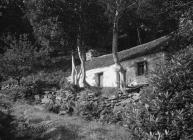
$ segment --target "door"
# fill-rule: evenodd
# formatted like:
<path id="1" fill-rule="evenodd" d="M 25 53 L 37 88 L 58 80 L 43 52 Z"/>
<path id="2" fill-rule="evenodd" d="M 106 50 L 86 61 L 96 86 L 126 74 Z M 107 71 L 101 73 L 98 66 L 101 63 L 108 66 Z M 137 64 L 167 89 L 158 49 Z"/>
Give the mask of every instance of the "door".
<path id="1" fill-rule="evenodd" d="M 103 73 L 99 73 L 98 76 L 98 85 L 99 87 L 103 87 Z"/>

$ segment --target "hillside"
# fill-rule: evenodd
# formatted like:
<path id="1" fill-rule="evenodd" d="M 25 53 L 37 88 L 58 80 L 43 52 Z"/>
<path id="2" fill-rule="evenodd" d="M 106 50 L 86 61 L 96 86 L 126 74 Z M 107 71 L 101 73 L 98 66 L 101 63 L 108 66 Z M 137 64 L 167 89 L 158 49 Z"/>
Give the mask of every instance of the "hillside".
<path id="1" fill-rule="evenodd" d="M 98 122 L 92 121 L 89 122 L 75 116 L 60 116 L 56 114 L 50 113 L 44 110 L 44 108 L 39 105 L 35 106 L 24 103 L 18 103 L 10 102 L 9 97 L 0 94 L 0 130 L 1 136 L 0 134 L 0 139 L 5 140 L 22 140 L 20 139 L 27 140 L 67 140 L 97 140 L 101 139 L 110 140 L 129 140 L 130 135 L 128 131 L 124 128 L 114 125 L 103 124 Z"/>

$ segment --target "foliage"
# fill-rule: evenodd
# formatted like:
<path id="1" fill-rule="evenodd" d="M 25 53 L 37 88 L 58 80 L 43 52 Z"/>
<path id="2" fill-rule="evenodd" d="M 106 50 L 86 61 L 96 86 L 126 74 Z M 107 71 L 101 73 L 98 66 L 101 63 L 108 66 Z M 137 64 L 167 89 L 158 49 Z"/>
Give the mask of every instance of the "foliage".
<path id="1" fill-rule="evenodd" d="M 95 120 L 107 123 L 119 123 L 123 125 L 123 121 L 124 119 L 120 117 L 120 113 L 119 109 L 121 105 L 125 106 L 124 102 L 131 103 L 131 100 L 136 100 L 131 96 L 133 95 L 123 95 L 120 91 L 112 95 L 109 93 L 105 95 L 101 94 L 102 93 L 100 88 L 92 88 L 80 89 L 75 86 L 69 85 L 71 84 L 66 84 L 65 88 L 58 90 L 51 90 L 47 91 L 42 100 L 42 103 L 46 106 L 46 110 L 57 113 L 62 115 L 67 114 L 72 115 L 77 115 L 87 120 Z"/>
<path id="2" fill-rule="evenodd" d="M 16 0 L 18 1 L 12 0 L 2 0 L 0 3 L 1 4 L 0 11 L 1 12 L 0 19 L 1 21 L 0 26 L 0 36 L 1 36 L 6 33 L 21 34 L 28 34 L 32 35 L 32 28 L 28 19 L 25 15 L 26 14 L 25 11 L 23 0 Z"/>
<path id="3" fill-rule="evenodd" d="M 126 10 L 132 6 L 136 4 L 136 1 L 130 0 L 99 0 L 99 3 L 105 4 L 106 10 L 106 14 L 112 22 L 116 13 L 116 11 L 120 13 L 121 14 L 123 14 L 125 11 Z"/>
<path id="4" fill-rule="evenodd" d="M 109 139 L 116 140 L 118 139 L 123 140 L 131 138 L 130 133 L 123 128 L 113 125 L 108 125 L 93 121 L 91 122 L 85 121 L 78 117 L 70 116 L 59 116 L 56 114 L 50 113 L 45 111 L 41 106 L 25 104 L 26 103 L 15 103 L 10 100 L 5 98 L 0 95 L 0 102 L 5 104 L 12 103 L 9 109 L 6 108 L 4 112 L 0 112 L 0 128 L 1 132 L 0 139 L 13 140 L 23 139 L 27 140 L 36 139 L 56 139 L 60 140 L 64 139 L 73 140 L 78 140 L 83 139 L 88 140 Z M 2 107 L 0 104 L 0 110 L 4 110 Z M 9 114 L 5 112 L 10 112 Z"/>
<path id="5" fill-rule="evenodd" d="M 3 55 L 1 58 L 1 65 L 0 67 L 1 75 L 6 78 L 5 79 L 9 78 L 13 78 L 18 81 L 18 84 L 20 84 L 20 81 L 23 76 L 26 76 L 33 71 L 33 65 L 36 61 L 36 56 L 37 52 L 35 48 L 28 39 L 27 35 L 25 33 L 24 35 L 20 35 L 19 38 L 15 37 L 16 36 L 9 35 L 5 36 L 4 40 L 8 45 L 9 43 L 9 47 L 7 50 Z"/>
<path id="6" fill-rule="evenodd" d="M 88 120 L 97 120 L 109 123 L 119 123 L 129 128 L 132 132 L 135 139 L 192 139 L 191 133 L 192 127 L 193 109 L 192 92 L 193 50 L 191 45 L 193 41 L 192 36 L 192 10 L 192 1 L 172 0 L 152 0 L 133 1 L 131 0 L 99 0 L 106 4 L 104 8 L 93 1 L 87 1 L 81 0 L 69 1 L 59 0 L 49 1 L 45 0 L 19 1 L 7 0 L 7 3 L 0 7 L 0 26 L 1 36 L 8 32 L 16 32 L 16 35 L 6 35 L 0 41 L 1 48 L 0 53 L 0 80 L 12 78 L 18 81 L 9 81 L 1 84 L 10 85 L 7 89 L 1 90 L 1 94 L 10 96 L 10 100 L 27 99 L 31 101 L 37 100 L 38 102 L 43 101 L 47 110 L 61 114 L 70 114 L 75 113 Z M 110 33 L 112 20 L 116 14 L 116 9 L 119 13 L 118 22 L 120 17 L 120 29 L 118 33 L 130 35 L 125 44 L 128 45 L 136 34 L 136 28 L 142 32 L 142 40 L 148 41 L 174 31 L 178 32 L 179 36 L 178 44 L 179 48 L 190 47 L 169 58 L 169 62 L 163 67 L 161 66 L 154 75 L 151 85 L 154 88 L 143 89 L 139 100 L 133 100 L 129 95 L 123 95 L 115 90 L 105 89 L 81 89 L 68 83 L 64 77 L 66 76 L 63 71 L 51 72 L 46 72 L 42 71 L 37 74 L 30 74 L 34 72 L 34 64 L 39 56 L 44 57 L 39 53 L 39 49 L 44 48 L 50 54 L 45 56 L 45 60 L 49 60 L 45 65 L 51 62 L 50 56 L 62 56 L 68 59 L 69 52 L 75 48 L 76 44 L 77 34 L 81 32 L 83 43 L 86 49 L 104 47 L 110 45 L 111 37 Z M 34 131 L 40 133 L 47 129 L 46 123 L 35 127 Z M 28 122 L 24 119 L 18 127 L 18 129 L 30 129 Z M 115 97 L 105 97 L 100 94 L 107 94 L 111 93 Z M 37 44 L 42 46 L 36 46 L 31 39 L 35 38 Z M 34 36 L 33 38 L 21 33 L 27 33 Z M 107 22 L 106 14 L 111 21 L 111 23 Z M 146 40 L 144 36 L 149 36 Z"/>
<path id="7" fill-rule="evenodd" d="M 30 34 L 30 39 L 31 39 L 42 46 L 47 46 L 49 51 L 54 55 L 59 55 L 58 53 L 62 52 L 64 53 L 72 47 L 76 41 L 73 39 L 76 35 L 77 27 L 79 19 L 76 11 L 80 1 L 73 1 L 56 0 L 52 1 L 38 0 L 40 1 L 34 0 L 31 1 L 27 0 L 24 1 L 20 0 L 15 1 L 13 0 L 4 0 L 1 2 L 0 13 L 0 21 L 1 19 L 0 27 L 1 35 L 8 32 L 19 34 L 25 33 Z M 124 13 L 123 17 L 120 22 L 120 32 L 121 36 L 126 34 L 129 37 L 119 40 L 121 48 L 120 50 L 131 44 L 131 46 L 137 45 L 137 27 L 140 31 L 142 42 L 146 42 L 167 34 L 173 31 L 178 31 L 179 18 L 187 12 L 191 11 L 192 1 L 174 0 L 164 0 L 166 1 L 158 0 L 137 0 L 135 5 Z M 84 24 L 86 24 L 84 34 L 85 38 L 84 42 L 88 48 L 102 49 L 106 48 L 108 52 L 112 49 L 110 48 L 111 40 L 111 35 L 110 31 L 111 23 L 108 23 L 107 19 L 104 15 L 112 13 L 113 9 L 109 7 L 110 5 L 115 6 L 115 0 L 111 1 L 105 0 L 99 0 L 106 3 L 111 3 L 105 9 L 110 9 L 105 12 L 103 7 L 94 1 L 90 0 L 89 1 L 84 1 L 83 11 L 85 18 Z M 121 0 L 123 2 L 121 10 L 125 8 L 125 7 L 131 0 L 125 2 Z M 4 50 L 5 44 L 0 40 L 1 49 L 0 51 Z M 120 3 L 120 0 L 116 1 Z M 88 2 L 88 7 L 86 6 Z"/>
<path id="8" fill-rule="evenodd" d="M 168 139 L 172 140 L 177 139 L 192 139 L 192 119 L 193 115 L 192 110 L 193 101 L 192 90 L 192 78 L 193 80 L 192 69 L 193 59 L 192 55 L 193 51 L 192 47 L 188 47 L 187 49 L 183 50 L 172 56 L 171 60 L 167 63 L 165 67 L 161 66 L 156 72 L 152 79 L 151 85 L 154 87 L 152 88 L 145 89 L 141 91 L 141 96 L 139 102 L 135 102 L 126 106 L 125 109 L 123 107 L 122 117 L 125 121 L 130 129 L 133 131 L 133 135 L 138 138 L 143 139 Z"/>
<path id="9" fill-rule="evenodd" d="M 193 31 L 193 23 L 192 10 L 193 12 L 192 8 L 193 7 L 189 8 L 187 8 L 189 9 L 185 11 L 187 12 L 184 12 L 180 18 L 179 27 L 179 38 L 178 43 L 180 48 L 182 48 L 184 46 L 188 46 L 192 44 L 193 42 L 193 37 L 192 39 Z"/>
<path id="10" fill-rule="evenodd" d="M 44 82 L 47 86 L 45 86 L 45 88 L 47 87 L 48 89 L 53 87 L 58 88 L 62 88 L 63 84 L 62 84 L 63 82 L 61 81 L 66 81 L 65 78 L 66 75 L 65 72 L 64 72 L 60 70 L 58 71 L 51 71 L 53 72 L 45 71 L 40 71 L 37 73 L 32 74 L 27 76 L 28 77 L 23 78 L 22 83 L 25 84 L 29 84 L 37 82 L 35 81 L 40 81 Z"/>
<path id="11" fill-rule="evenodd" d="M 78 100 L 76 102 L 76 111 L 77 111 L 76 113 L 84 118 L 88 120 L 94 120 L 92 119 L 96 120 L 100 118 L 100 110 L 103 108 L 100 108 L 99 104 L 99 100 L 100 90 L 96 91 L 98 90 L 86 89 L 84 90 L 79 93 L 78 94 L 78 98 L 77 96 Z"/>
<path id="12" fill-rule="evenodd" d="M 42 99 L 42 103 L 45 105 L 46 109 L 46 110 L 57 113 L 62 113 L 66 114 L 67 113 L 71 114 L 75 112 L 75 102 L 77 99 L 77 92 L 81 91 L 80 90 L 77 86 L 72 85 L 65 80 L 64 79 L 60 82 L 62 83 L 62 88 L 60 89 L 55 89 L 57 88 L 50 90 L 52 89 L 45 90 L 44 92 L 45 94 Z"/>

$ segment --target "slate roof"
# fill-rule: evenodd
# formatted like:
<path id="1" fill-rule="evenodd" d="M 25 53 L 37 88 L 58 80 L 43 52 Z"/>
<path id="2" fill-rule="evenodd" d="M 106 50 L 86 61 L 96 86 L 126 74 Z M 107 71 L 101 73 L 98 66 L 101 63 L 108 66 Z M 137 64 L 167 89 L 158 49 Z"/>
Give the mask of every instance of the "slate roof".
<path id="1" fill-rule="evenodd" d="M 139 56 L 141 56 L 149 54 L 160 51 L 167 47 L 170 40 L 171 36 L 167 35 L 169 36 L 164 36 L 155 40 L 152 41 L 135 47 L 125 50 L 118 52 L 118 55 L 120 62 L 135 58 Z M 89 70 L 102 67 L 109 66 L 113 64 L 114 64 L 113 58 L 112 54 L 109 54 L 101 56 L 92 58 L 92 60 L 86 61 L 86 70 Z"/>

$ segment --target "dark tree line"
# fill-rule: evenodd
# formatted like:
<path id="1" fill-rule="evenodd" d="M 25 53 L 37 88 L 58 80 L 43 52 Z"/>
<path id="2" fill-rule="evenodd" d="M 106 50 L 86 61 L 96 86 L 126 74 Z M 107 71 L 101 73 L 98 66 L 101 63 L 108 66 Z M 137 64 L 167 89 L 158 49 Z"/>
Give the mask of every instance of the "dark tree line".
<path id="1" fill-rule="evenodd" d="M 97 50 L 99 52 L 106 53 L 113 52 L 114 61 L 121 78 L 123 70 L 116 52 L 133 46 L 148 42 L 161 36 L 166 35 L 172 32 L 179 33 L 185 35 L 189 34 L 190 28 L 188 22 L 192 21 L 192 9 L 193 1 L 171 0 L 97 0 L 41 0 L 0 0 L 0 46 L 1 58 L 2 64 L 6 57 L 10 59 L 13 58 L 12 63 L 15 59 L 14 65 L 26 64 L 34 65 L 36 59 L 38 64 L 40 59 L 51 59 L 54 57 L 62 56 L 67 60 L 72 60 L 72 80 L 74 84 L 86 85 L 85 74 L 85 52 L 91 49 Z M 29 67 L 26 74 L 25 69 L 18 67 L 17 71 L 22 71 L 15 75 L 21 77 L 31 72 Z M 1 67 L 1 73 L 2 77 L 9 77 L 11 74 L 5 74 L 8 63 L 4 63 L 5 65 Z M 75 61 L 78 57 L 79 59 L 81 68 L 78 72 L 76 68 Z M 19 55 L 23 55 L 27 57 L 18 57 L 13 55 L 19 47 L 21 50 Z M 24 44 L 29 41 L 28 45 Z M 188 40 L 191 41 L 191 36 Z M 12 69 L 7 69 L 11 72 Z M 31 51 L 25 51 L 25 49 L 29 50 Z M 25 36 L 25 39 L 21 38 Z M 30 57 L 32 59 L 26 59 Z M 25 61 L 25 63 L 19 63 Z M 31 62 L 33 59 L 33 64 Z"/>

